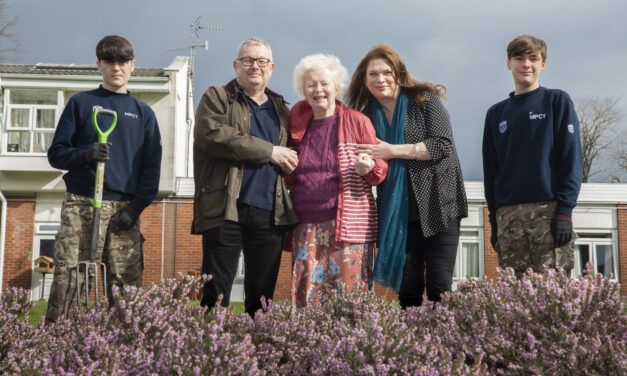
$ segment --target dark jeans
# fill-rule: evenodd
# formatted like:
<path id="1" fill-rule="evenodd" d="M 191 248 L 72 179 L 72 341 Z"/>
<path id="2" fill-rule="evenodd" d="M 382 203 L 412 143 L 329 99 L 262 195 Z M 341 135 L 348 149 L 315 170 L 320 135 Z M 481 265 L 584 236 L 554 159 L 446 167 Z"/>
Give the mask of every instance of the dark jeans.
<path id="1" fill-rule="evenodd" d="M 243 249 L 245 268 L 244 286 L 245 298 L 245 309 L 252 317 L 261 306 L 261 297 L 272 299 L 280 264 L 285 231 L 274 225 L 274 217 L 272 212 L 262 209 L 242 204 L 239 208 L 239 222 L 226 221 L 222 226 L 208 230 L 203 235 L 203 253 L 202 274 L 212 274 L 212 279 L 205 283 L 200 305 L 212 308 L 216 303 L 219 295 L 222 295 L 221 306 L 228 307 L 232 286 L 237 268 L 240 253 Z"/>
<path id="2" fill-rule="evenodd" d="M 448 223 L 448 228 L 441 233 L 428 237 L 424 237 L 417 222 L 410 222 L 408 226 L 406 254 L 406 258 L 401 286 L 399 290 L 399 303 L 402 308 L 422 305 L 423 293 L 426 285 L 428 299 L 432 301 L 440 301 L 441 293 L 451 290 L 452 280 L 456 257 L 459 238 L 460 222 L 457 218 Z"/>

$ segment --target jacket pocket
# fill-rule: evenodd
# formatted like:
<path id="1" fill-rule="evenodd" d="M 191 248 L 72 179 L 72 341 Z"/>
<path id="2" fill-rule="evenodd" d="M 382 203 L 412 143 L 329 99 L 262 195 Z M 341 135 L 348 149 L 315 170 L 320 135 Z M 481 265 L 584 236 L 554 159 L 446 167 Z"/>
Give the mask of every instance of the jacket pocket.
<path id="1" fill-rule="evenodd" d="M 200 202 L 199 209 L 202 211 L 199 214 L 203 217 L 207 218 L 211 218 L 221 216 L 224 212 L 226 205 L 226 188 L 209 190 L 210 189 L 203 188 L 199 197 Z"/>

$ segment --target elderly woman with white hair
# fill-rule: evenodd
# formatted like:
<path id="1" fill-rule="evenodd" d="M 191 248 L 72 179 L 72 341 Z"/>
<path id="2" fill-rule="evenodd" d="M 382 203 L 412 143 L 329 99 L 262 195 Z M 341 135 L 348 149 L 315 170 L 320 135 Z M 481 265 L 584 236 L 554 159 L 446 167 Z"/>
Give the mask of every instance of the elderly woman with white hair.
<path id="1" fill-rule="evenodd" d="M 374 246 L 377 236 L 378 220 L 372 189 L 386 178 L 387 162 L 380 159 L 372 159 L 368 154 L 356 155 L 356 144 L 376 144 L 376 133 L 368 117 L 343 105 L 337 98 L 348 86 L 348 72 L 337 57 L 331 55 L 315 54 L 301 59 L 294 71 L 294 88 L 304 100 L 295 104 L 290 113 L 289 120 L 291 145 L 298 148 L 299 164 L 288 179 L 291 184 L 291 197 L 301 222 L 293 231 L 291 247 L 293 251 L 292 302 L 296 307 L 305 307 L 308 302 L 323 300 L 342 283 L 349 289 L 357 288 L 365 290 L 370 288 Z"/>

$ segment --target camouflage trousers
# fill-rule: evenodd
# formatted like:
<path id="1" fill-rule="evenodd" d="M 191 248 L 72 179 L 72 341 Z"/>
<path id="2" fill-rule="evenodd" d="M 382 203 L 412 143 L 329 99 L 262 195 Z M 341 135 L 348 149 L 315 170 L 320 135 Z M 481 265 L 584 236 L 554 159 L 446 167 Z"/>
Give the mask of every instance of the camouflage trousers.
<path id="1" fill-rule="evenodd" d="M 559 248 L 554 248 L 554 240 L 551 231 L 551 221 L 554 215 L 556 202 L 537 202 L 512 205 L 499 208 L 496 213 L 498 241 L 496 247 L 498 258 L 498 263 L 501 268 L 511 267 L 520 278 L 530 267 L 536 272 L 541 272 L 546 268 L 563 268 L 568 275 L 574 266 L 574 249 L 577 236 L 574 232 L 570 242 Z"/>
<path id="2" fill-rule="evenodd" d="M 79 261 L 89 261 L 91 232 L 92 228 L 92 199 L 71 193 L 66 193 L 61 212 L 61 224 L 55 239 L 54 252 L 55 271 L 49 297 L 46 321 L 55 321 L 59 316 L 68 314 L 71 308 L 77 306 L 77 266 Z M 127 205 L 128 201 L 113 201 L 103 200 L 101 211 L 98 245 L 97 261 L 103 261 L 107 269 L 107 293 L 110 298 L 112 285 L 128 285 L 141 286 L 143 270 L 143 238 L 140 232 L 139 219 L 132 229 L 124 231 L 108 224 L 112 215 Z M 81 265 L 79 280 L 82 294 L 80 300 L 85 300 L 84 277 L 86 273 Z M 93 267 L 90 274 L 90 281 L 94 280 Z M 100 284 L 103 279 L 99 272 Z M 89 283 L 90 288 L 95 283 Z"/>

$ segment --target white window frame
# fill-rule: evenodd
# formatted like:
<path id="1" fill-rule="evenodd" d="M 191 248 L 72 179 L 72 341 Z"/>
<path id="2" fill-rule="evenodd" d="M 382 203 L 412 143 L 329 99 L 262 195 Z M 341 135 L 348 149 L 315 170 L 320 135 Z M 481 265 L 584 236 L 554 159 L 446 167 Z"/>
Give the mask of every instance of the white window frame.
<path id="1" fill-rule="evenodd" d="M 2 142 L 0 155 L 23 156 L 25 155 L 30 156 L 35 155 L 42 156 L 46 155 L 46 151 L 37 152 L 33 152 L 34 144 L 34 137 L 35 133 L 49 133 L 54 134 L 59 119 L 63 108 L 63 90 L 40 89 L 50 92 L 57 92 L 57 104 L 11 104 L 11 88 L 5 88 L 3 95 L 3 107 Z M 8 151 L 8 144 L 9 132 L 28 132 L 30 138 L 29 143 L 29 151 L 24 152 L 18 151 L 19 152 Z M 54 128 L 36 128 L 36 122 L 37 110 L 55 110 Z M 28 127 L 11 127 L 11 115 L 12 109 L 29 109 L 29 122 Z M 39 90 L 35 88 L 15 88 L 12 90 Z"/>
<path id="2" fill-rule="evenodd" d="M 461 275 L 461 270 L 460 266 L 465 264 L 467 255 L 463 247 L 463 243 L 470 243 L 478 245 L 478 251 L 479 275 L 480 276 L 471 278 L 481 278 L 485 275 L 484 262 L 484 237 L 483 228 L 479 227 L 461 227 L 457 251 L 456 262 L 453 278 L 453 290 L 455 290 L 458 283 L 463 282 L 467 280 L 466 275 Z M 473 232 L 477 235 L 470 235 L 462 234 L 465 232 Z"/>
<path id="3" fill-rule="evenodd" d="M 596 248 L 597 245 L 608 245 L 611 247 L 613 263 L 613 271 L 612 269 L 613 276 L 612 281 L 619 282 L 619 276 L 618 272 L 619 264 L 618 239 L 616 230 L 576 230 L 577 233 L 587 234 L 610 235 L 610 237 L 581 237 L 576 240 L 575 244 L 576 248 L 575 253 L 575 257 L 577 257 L 577 246 L 582 245 L 588 245 L 588 249 L 591 254 L 589 254 L 589 261 L 592 262 L 594 273 L 596 273 L 598 262 Z M 571 272 L 571 278 L 576 277 L 574 268 Z M 582 265 L 582 269 L 586 266 Z"/>

